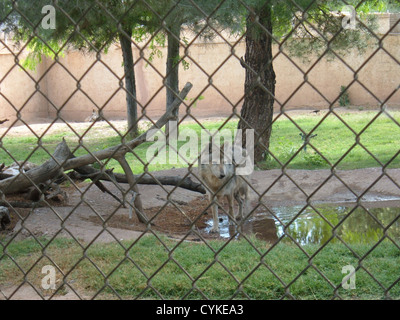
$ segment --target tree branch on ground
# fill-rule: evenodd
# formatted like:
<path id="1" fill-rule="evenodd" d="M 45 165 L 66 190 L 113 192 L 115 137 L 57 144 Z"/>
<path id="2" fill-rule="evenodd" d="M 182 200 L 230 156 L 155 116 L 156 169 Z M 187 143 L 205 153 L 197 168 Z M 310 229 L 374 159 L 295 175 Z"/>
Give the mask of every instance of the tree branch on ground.
<path id="1" fill-rule="evenodd" d="M 102 160 L 114 158 L 120 163 L 125 172 L 125 176 L 118 177 L 128 182 L 130 186 L 130 190 L 136 193 L 135 201 L 134 205 L 136 214 L 141 222 L 147 223 L 148 219 L 145 217 L 141 203 L 140 195 L 137 186 L 138 182 L 129 165 L 125 158 L 126 153 L 131 152 L 135 148 L 145 142 L 155 133 L 156 129 L 161 129 L 167 122 L 175 118 L 175 113 L 188 94 L 192 87 L 192 83 L 187 83 L 174 101 L 169 110 L 147 131 L 138 137 L 128 142 L 112 147 L 78 157 L 74 157 L 69 148 L 65 140 L 58 144 L 51 158 L 41 165 L 26 172 L 0 180 L 0 193 L 7 195 L 26 191 L 30 187 L 38 188 L 39 184 L 49 181 L 54 181 L 64 174 L 64 172 L 72 169 L 83 172 L 81 168 Z M 151 182 L 148 178 L 141 179 L 143 181 Z M 171 183 L 176 180 L 174 176 Z M 196 189 L 201 190 L 197 185 Z M 188 180 L 185 184 L 188 185 Z"/>

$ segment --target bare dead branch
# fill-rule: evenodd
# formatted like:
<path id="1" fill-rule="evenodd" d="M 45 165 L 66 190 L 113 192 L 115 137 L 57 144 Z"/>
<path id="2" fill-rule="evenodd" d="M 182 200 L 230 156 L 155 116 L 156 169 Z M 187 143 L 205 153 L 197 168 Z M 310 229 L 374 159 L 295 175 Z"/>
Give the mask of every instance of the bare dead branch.
<path id="1" fill-rule="evenodd" d="M 189 177 L 184 178 L 177 176 L 152 176 L 148 174 L 143 175 L 134 175 L 135 181 L 137 181 L 137 184 L 150 185 L 166 185 L 175 186 L 192 191 L 201 193 L 202 194 L 207 194 L 202 184 L 195 182 Z M 74 172 L 70 177 L 77 180 L 96 179 L 106 181 L 112 181 L 120 183 L 129 183 L 126 175 L 117 173 L 112 173 L 112 176 L 110 176 L 109 172 L 101 172 L 101 171 L 87 165 L 91 173 L 83 174 L 78 172 Z"/>
<path id="2" fill-rule="evenodd" d="M 161 129 L 167 122 L 175 118 L 175 112 L 188 94 L 192 87 L 192 83 L 187 83 L 164 115 L 147 131 L 138 137 L 128 142 L 93 153 L 78 157 L 74 157 L 64 140 L 57 146 L 52 158 L 41 165 L 26 172 L 0 180 L 0 192 L 4 194 L 12 194 L 24 191 L 28 188 L 58 177 L 62 175 L 64 171 L 80 168 L 82 173 L 82 167 L 105 159 L 115 158 L 122 166 L 131 189 L 136 195 L 134 204 L 136 213 L 141 222 L 147 223 L 148 220 L 144 213 L 135 176 L 125 158 L 125 154 L 149 139 L 156 131 L 156 129 Z M 102 191 L 107 189 L 101 183 L 94 178 L 96 184 Z"/>
<path id="3" fill-rule="evenodd" d="M 157 129 L 161 129 L 168 121 L 174 119 L 175 117 L 174 111 L 178 108 L 192 88 L 192 84 L 188 82 L 182 90 L 174 101 L 170 108 L 150 129 L 138 137 L 124 144 L 122 144 L 92 153 L 71 159 L 65 162 L 64 166 L 64 170 L 68 170 L 73 169 L 94 163 L 102 160 L 111 158 L 115 157 L 117 153 L 124 154 L 132 150 L 144 142 L 151 137 L 149 133 Z"/>
<path id="4" fill-rule="evenodd" d="M 148 223 L 148 220 L 149 221 L 144 212 L 140 196 L 137 195 L 139 195 L 139 191 L 138 186 L 135 180 L 132 170 L 129 165 L 125 158 L 126 157 L 121 155 L 114 158 L 119 162 L 125 173 L 129 183 L 130 187 L 131 190 L 136 194 L 134 202 L 134 208 L 137 215 L 141 223 Z M 132 218 L 131 214 L 129 218 Z"/>

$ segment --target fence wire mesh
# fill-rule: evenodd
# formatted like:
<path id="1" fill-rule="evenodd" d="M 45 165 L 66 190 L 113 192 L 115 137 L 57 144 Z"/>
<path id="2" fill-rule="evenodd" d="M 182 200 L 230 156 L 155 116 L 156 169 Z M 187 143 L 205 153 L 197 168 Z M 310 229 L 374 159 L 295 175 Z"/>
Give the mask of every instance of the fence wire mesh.
<path id="1" fill-rule="evenodd" d="M 396 1 L 378 1 L 382 14 L 368 1 L 178 1 L 43 1 L 3 0 L 1 5 L 0 128 L 0 210 L 0 297 L 7 299 L 24 298 L 133 299 L 298 299 L 399 298 L 400 232 L 398 203 L 400 192 L 399 154 L 400 116 L 398 112 L 400 80 L 400 17 Z M 248 135 L 241 143 L 250 151 L 253 171 L 250 175 L 236 175 L 239 164 L 235 157 L 232 164 L 198 163 L 210 137 L 224 131 L 230 140 L 239 129 L 253 134 L 254 144 Z M 235 216 L 244 202 L 242 220 Z M 213 218 L 214 207 L 219 208 L 219 215 Z M 196 139 L 194 150 L 188 145 Z M 185 138 L 172 140 L 175 134 Z"/>

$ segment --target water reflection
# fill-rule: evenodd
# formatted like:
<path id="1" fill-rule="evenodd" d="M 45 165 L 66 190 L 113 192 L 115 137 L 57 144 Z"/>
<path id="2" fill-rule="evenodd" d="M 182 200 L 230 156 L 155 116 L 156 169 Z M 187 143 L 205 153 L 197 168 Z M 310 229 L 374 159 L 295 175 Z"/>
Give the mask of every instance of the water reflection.
<path id="1" fill-rule="evenodd" d="M 278 240 L 277 229 L 274 219 L 263 214 L 257 214 L 249 219 L 241 223 L 241 233 L 249 235 L 251 234 L 255 235 L 259 239 L 273 243 Z M 235 237 L 236 239 L 240 238 L 240 233 L 238 233 L 238 227 L 229 223 L 229 219 L 225 214 L 220 217 L 220 224 L 219 222 L 220 231 L 219 235 L 224 238 L 228 238 Z M 210 232 L 213 225 L 212 218 L 207 223 L 208 225 L 205 230 L 206 232 Z"/>
<path id="2" fill-rule="evenodd" d="M 285 235 L 289 235 L 301 245 L 308 244 L 323 244 L 332 237 L 335 227 L 335 234 L 347 243 L 372 243 L 376 242 L 383 237 L 387 228 L 386 235 L 390 237 L 400 244 L 400 208 L 393 207 L 373 208 L 367 209 L 368 211 L 361 207 L 352 207 L 328 205 L 315 206 L 316 211 L 310 207 L 303 208 L 302 206 L 286 207 L 279 207 L 271 209 L 275 217 L 265 213 L 259 213 L 254 216 L 242 224 L 242 232 L 246 234 L 255 234 L 257 238 L 273 243 L 280 237 Z M 234 226 L 229 225 L 228 217 L 223 215 L 220 222 L 220 236 L 228 238 L 234 236 L 239 237 Z M 206 231 L 210 230 L 212 226 L 212 220 L 209 220 Z M 341 241 L 335 237 L 331 242 L 336 242 Z"/>
<path id="3" fill-rule="evenodd" d="M 333 230 L 336 226 L 335 234 L 347 243 L 372 243 L 377 241 L 383 237 L 385 233 L 385 228 L 388 228 L 386 234 L 396 241 L 400 241 L 400 208 L 390 207 L 365 209 L 361 207 L 352 207 L 326 205 L 316 207 L 315 210 L 309 207 L 303 210 L 302 207 L 288 207 L 274 208 L 273 211 L 282 223 L 276 221 L 277 233 L 280 238 L 284 233 L 284 225 L 286 225 L 286 234 L 288 234 L 301 244 L 322 244 L 332 237 Z M 341 240 L 335 238 L 330 241 L 337 242 Z"/>

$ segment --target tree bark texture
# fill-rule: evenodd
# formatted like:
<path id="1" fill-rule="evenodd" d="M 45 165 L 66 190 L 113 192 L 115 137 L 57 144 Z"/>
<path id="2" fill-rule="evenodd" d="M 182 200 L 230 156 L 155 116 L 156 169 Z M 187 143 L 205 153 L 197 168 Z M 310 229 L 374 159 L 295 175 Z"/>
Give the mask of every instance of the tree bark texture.
<path id="1" fill-rule="evenodd" d="M 245 83 L 245 97 L 241 112 L 241 118 L 237 127 L 242 130 L 243 147 L 246 147 L 246 137 L 245 133 L 247 129 L 254 129 L 254 159 L 255 163 L 265 160 L 269 146 L 272 126 L 274 97 L 275 95 L 275 74 L 272 62 L 272 30 L 271 11 L 267 4 L 262 9 L 256 11 L 258 20 L 254 14 L 250 14 L 247 19 L 246 44 L 246 49 L 244 65 L 246 70 Z"/>
<path id="2" fill-rule="evenodd" d="M 179 92 L 179 59 L 180 37 L 180 25 L 175 25 L 170 27 L 170 32 L 167 37 L 168 39 L 168 48 L 166 68 L 166 92 L 167 110 L 171 106 L 176 97 Z M 176 110 L 175 114 L 178 115 L 178 110 Z"/>
<path id="3" fill-rule="evenodd" d="M 120 33 L 119 37 L 123 58 L 124 65 L 126 94 L 127 110 L 128 133 L 128 137 L 132 138 L 138 135 L 137 111 L 136 88 L 135 76 L 134 67 L 134 61 L 133 57 L 131 37 L 132 37 L 132 30 L 125 30 L 126 34 Z"/>
<path id="4" fill-rule="evenodd" d="M 177 24 L 173 25 L 169 28 L 170 32 L 167 36 L 167 52 L 166 73 L 166 77 L 165 81 L 166 87 L 166 110 L 171 109 L 172 104 L 176 97 L 179 92 L 179 62 L 180 34 L 181 24 Z M 179 118 L 179 109 L 176 109 L 173 115 L 174 115 L 173 121 L 178 122 Z M 170 131 L 168 122 L 166 125 L 166 133 L 170 132 Z M 167 145 L 170 138 L 167 135 Z M 178 133 L 171 132 L 173 135 Z"/>

